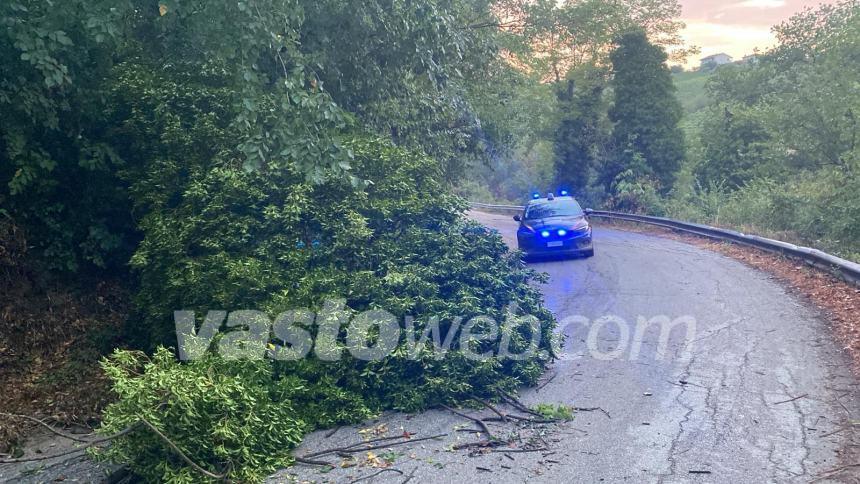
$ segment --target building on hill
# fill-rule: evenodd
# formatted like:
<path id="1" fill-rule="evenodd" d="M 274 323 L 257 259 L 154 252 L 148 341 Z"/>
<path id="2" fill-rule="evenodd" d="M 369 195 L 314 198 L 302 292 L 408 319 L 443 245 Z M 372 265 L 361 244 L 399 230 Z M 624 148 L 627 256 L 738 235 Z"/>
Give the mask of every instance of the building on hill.
<path id="1" fill-rule="evenodd" d="M 758 62 L 758 58 L 759 56 L 755 54 L 751 54 L 749 55 L 745 55 L 739 63 L 743 65 L 746 65 L 755 64 Z"/>
<path id="2" fill-rule="evenodd" d="M 723 53 L 716 54 L 705 57 L 700 60 L 700 70 L 710 70 L 715 68 L 721 65 L 727 64 L 732 62 L 732 57 L 727 54 Z"/>

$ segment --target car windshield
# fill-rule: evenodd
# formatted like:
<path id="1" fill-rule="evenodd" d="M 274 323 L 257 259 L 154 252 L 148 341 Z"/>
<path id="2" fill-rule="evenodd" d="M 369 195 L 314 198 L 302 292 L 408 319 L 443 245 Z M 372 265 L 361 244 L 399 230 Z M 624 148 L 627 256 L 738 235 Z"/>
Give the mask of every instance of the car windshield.
<path id="1" fill-rule="evenodd" d="M 573 217 L 583 215 L 583 212 L 579 204 L 573 200 L 556 200 L 531 204 L 527 208 L 525 214 L 525 219 L 528 220 L 564 216 L 569 216 Z"/>

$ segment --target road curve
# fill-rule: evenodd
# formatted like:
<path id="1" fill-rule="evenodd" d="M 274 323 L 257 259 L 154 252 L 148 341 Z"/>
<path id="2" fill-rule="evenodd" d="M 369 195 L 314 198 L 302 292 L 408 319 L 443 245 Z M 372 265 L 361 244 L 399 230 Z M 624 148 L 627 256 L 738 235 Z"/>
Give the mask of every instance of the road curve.
<path id="1" fill-rule="evenodd" d="M 582 406 L 602 406 L 612 413 L 612 422 L 593 418 L 590 433 L 581 443 L 595 454 L 582 454 L 562 471 L 612 480 L 686 481 L 698 476 L 709 482 L 808 481 L 822 472 L 839 466 L 839 453 L 855 437 L 849 432 L 830 433 L 860 417 L 857 380 L 849 373 L 849 363 L 832 341 L 824 318 L 763 273 L 724 256 L 672 240 L 598 227 L 595 231 L 596 256 L 592 259 L 538 263 L 533 268 L 549 273 L 550 281 L 543 289 L 548 306 L 561 319 L 578 313 L 594 320 L 609 313 L 630 322 L 631 330 L 639 316 L 693 317 L 696 324 L 692 341 L 676 333 L 670 341 L 666 359 L 659 361 L 645 350 L 632 362 L 628 351 L 616 360 L 598 360 L 585 348 L 583 358 L 558 363 L 559 376 L 540 392 L 541 400 L 552 397 Z M 499 231 L 513 245 L 516 226 L 507 216 L 474 214 L 477 219 Z M 599 339 L 617 351 L 622 331 L 608 326 Z M 580 326 L 568 330 L 568 348 L 587 339 L 588 329 Z M 644 346 L 654 347 L 659 335 L 646 333 Z M 693 474 L 689 471 L 710 471 L 710 474 Z M 679 352 L 688 349 L 689 359 Z"/>
<path id="2" fill-rule="evenodd" d="M 552 458 L 536 453 L 516 454 L 515 462 L 496 453 L 474 457 L 442 450 L 448 442 L 401 448 L 412 460 L 395 464 L 421 482 L 807 482 L 841 465 L 840 452 L 858 442 L 850 424 L 860 418 L 860 386 L 849 370 L 849 362 L 830 337 L 825 317 L 791 294 L 766 274 L 718 254 L 669 239 L 597 227 L 594 232 L 596 257 L 535 263 L 532 268 L 549 274 L 549 282 L 542 287 L 546 303 L 561 321 L 575 315 L 593 322 L 562 325 L 565 358 L 553 364 L 550 382 L 538 390 L 528 389 L 520 395 L 525 403 L 555 402 L 581 407 L 599 407 L 607 412 L 578 412 L 570 428 L 552 438 Z M 435 409 L 416 416 L 389 413 L 380 420 L 394 430 L 401 428 L 424 435 L 450 431 L 465 420 Z M 660 331 L 655 325 L 643 333 L 637 356 L 633 358 L 637 319 L 663 316 L 683 323 L 667 334 L 664 357 L 659 359 Z M 298 466 L 272 478 L 292 476 L 319 481 L 342 481 L 371 473 L 337 469 L 329 475 Z M 470 216 L 499 232 L 513 246 L 516 224 L 508 216 L 472 212 Z M 354 439 L 345 428 L 339 437 L 327 438 L 322 431 L 308 436 L 300 451 L 324 448 Z M 372 482 L 401 482 L 404 477 L 393 472 L 374 475 Z M 594 323 L 609 314 L 627 322 Z"/>
<path id="3" fill-rule="evenodd" d="M 439 482 L 443 483 L 694 482 L 721 483 L 808 482 L 849 462 L 839 455 L 859 448 L 856 422 L 860 419 L 860 387 L 849 371 L 849 362 L 832 340 L 824 317 L 761 272 L 718 254 L 669 239 L 597 227 L 594 232 L 596 256 L 588 259 L 548 261 L 531 265 L 550 277 L 542 289 L 547 305 L 564 324 L 558 330 L 566 335 L 561 358 L 547 373 L 545 385 L 521 392 L 525 404 L 560 403 L 585 408 L 598 407 L 604 411 L 579 411 L 572 422 L 548 426 L 523 438 L 537 438 L 550 448 L 545 452 L 496 452 L 469 456 L 466 451 L 451 451 L 451 443 L 475 441 L 476 436 L 455 430 L 471 423 L 445 410 L 431 410 L 415 416 L 389 412 L 376 421 L 332 431 L 318 431 L 306 437 L 297 455 L 362 441 L 358 429 L 385 425 L 390 436 L 409 431 L 419 437 L 446 434 L 444 438 L 373 451 L 393 461 L 390 468 L 371 467 L 364 453 L 358 455 L 357 466 L 321 471 L 319 467 L 297 465 L 271 476 L 269 482 Z M 50 463 L 37 473 L 24 467 L 0 468 L 0 482 L 95 481 L 104 470 L 83 458 L 59 464 Z M 496 230 L 513 246 L 516 224 L 507 216 L 472 212 L 471 217 Z M 650 327 L 636 343 L 637 320 L 663 317 L 685 323 L 666 333 L 662 359 L 660 325 Z M 860 482 L 860 474 L 843 472 L 833 482 Z M 522 429 L 493 428 L 497 435 Z M 614 315 L 614 322 L 599 319 Z"/>

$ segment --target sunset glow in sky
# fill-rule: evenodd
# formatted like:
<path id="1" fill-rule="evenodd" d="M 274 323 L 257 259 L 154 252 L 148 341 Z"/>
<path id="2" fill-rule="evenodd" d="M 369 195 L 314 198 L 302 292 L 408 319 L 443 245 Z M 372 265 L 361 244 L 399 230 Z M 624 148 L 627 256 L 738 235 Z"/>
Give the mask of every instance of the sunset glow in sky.
<path id="1" fill-rule="evenodd" d="M 814 7 L 822 2 L 809 0 L 680 0 L 683 7 L 682 18 L 688 26 L 683 33 L 686 42 L 701 47 L 701 55 L 687 60 L 687 67 L 698 66 L 700 57 L 724 52 L 738 60 L 746 54 L 751 54 L 756 47 L 762 50 L 773 45 L 776 41 L 769 29 L 774 25 L 786 20 L 795 13 L 802 11 L 806 7 Z"/>

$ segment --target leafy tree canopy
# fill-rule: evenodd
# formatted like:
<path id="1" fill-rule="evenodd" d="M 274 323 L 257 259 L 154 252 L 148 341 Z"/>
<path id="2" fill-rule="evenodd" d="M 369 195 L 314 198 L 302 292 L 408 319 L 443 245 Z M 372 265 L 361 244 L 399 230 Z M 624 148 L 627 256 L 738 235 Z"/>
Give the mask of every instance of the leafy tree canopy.
<path id="1" fill-rule="evenodd" d="M 663 49 L 650 43 L 644 31 L 633 31 L 622 36 L 617 49 L 611 53 L 614 103 L 609 112 L 610 119 L 615 123 L 612 136 L 616 149 L 622 151 L 616 162 L 623 164 L 620 169 L 612 163 L 606 166 L 602 175 L 603 183 L 609 183 L 625 168 L 632 168 L 637 175 L 653 175 L 660 183 L 664 191 L 669 191 L 685 154 L 683 133 L 678 125 L 682 115 L 682 108 L 675 95 L 675 89 L 666 63 L 667 55 Z"/>

